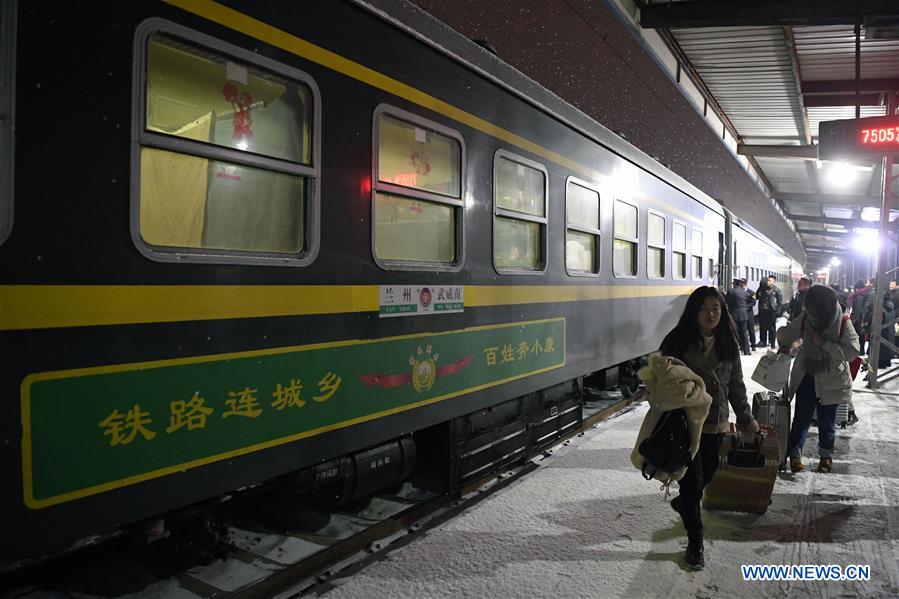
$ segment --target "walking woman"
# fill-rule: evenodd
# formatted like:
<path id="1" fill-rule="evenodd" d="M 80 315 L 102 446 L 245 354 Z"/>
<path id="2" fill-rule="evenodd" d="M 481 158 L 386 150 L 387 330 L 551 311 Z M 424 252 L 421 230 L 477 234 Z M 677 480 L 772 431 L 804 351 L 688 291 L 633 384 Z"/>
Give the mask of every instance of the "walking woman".
<path id="1" fill-rule="evenodd" d="M 728 311 L 724 297 L 715 287 L 703 286 L 695 290 L 688 299 L 684 310 L 677 325 L 663 340 L 660 350 L 662 354 L 678 358 L 703 379 L 707 393 L 713 398 L 708 415 L 703 426 L 699 450 L 679 484 L 681 493 L 671 503 L 673 509 L 679 513 L 688 534 L 688 544 L 685 556 L 686 565 L 694 570 L 704 568 L 703 531 L 700 505 L 704 489 L 710 481 L 718 468 L 720 446 L 728 429 L 729 405 L 733 407 L 740 429 L 749 432 L 757 432 L 759 427 L 752 415 L 747 399 L 734 323 Z"/>
<path id="2" fill-rule="evenodd" d="M 801 458 L 808 429 L 816 410 L 819 438 L 819 451 L 820 459 L 817 472 L 831 473 L 835 433 L 837 404 L 850 402 L 852 393 L 852 380 L 848 363 L 860 354 L 859 339 L 851 320 L 843 314 L 834 289 L 821 285 L 814 285 L 807 293 L 804 312 L 778 331 L 777 336 L 781 351 L 798 345 L 799 350 L 791 371 L 789 390 L 789 398 L 796 397 L 794 416 L 788 443 L 791 471 L 795 473 L 804 469 Z"/>

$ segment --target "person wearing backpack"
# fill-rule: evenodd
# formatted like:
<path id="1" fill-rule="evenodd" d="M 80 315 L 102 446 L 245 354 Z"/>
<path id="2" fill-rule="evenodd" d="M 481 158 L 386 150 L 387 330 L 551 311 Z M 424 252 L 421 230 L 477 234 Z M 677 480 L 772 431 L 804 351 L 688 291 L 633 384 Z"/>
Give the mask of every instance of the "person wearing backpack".
<path id="1" fill-rule="evenodd" d="M 791 471 L 795 473 L 804 470 L 801 457 L 806 436 L 813 417 L 817 411 L 820 459 L 817 472 L 832 473 L 837 404 L 850 402 L 852 394 L 852 380 L 849 363 L 860 355 L 859 338 L 849 317 L 843 313 L 834 290 L 823 285 L 814 285 L 808 291 L 803 314 L 778 330 L 777 337 L 781 351 L 798 348 L 798 352 L 791 371 L 788 398 L 796 397 L 793 421 L 788 440 L 788 451 Z"/>
<path id="2" fill-rule="evenodd" d="M 747 398 L 734 322 L 729 313 L 725 299 L 716 287 L 704 286 L 698 288 L 690 295 L 677 325 L 665 337 L 660 348 L 661 354 L 679 359 L 703 380 L 711 401 L 709 411 L 702 428 L 699 450 L 679 482 L 680 494 L 671 501 L 672 508 L 680 515 L 688 535 L 688 544 L 685 554 L 685 564 L 692 569 L 703 569 L 704 563 L 703 528 L 701 513 L 701 501 L 704 489 L 711 480 L 718 468 L 720 446 L 728 429 L 729 405 L 734 409 L 740 430 L 757 433 L 759 427 L 751 412 Z"/>

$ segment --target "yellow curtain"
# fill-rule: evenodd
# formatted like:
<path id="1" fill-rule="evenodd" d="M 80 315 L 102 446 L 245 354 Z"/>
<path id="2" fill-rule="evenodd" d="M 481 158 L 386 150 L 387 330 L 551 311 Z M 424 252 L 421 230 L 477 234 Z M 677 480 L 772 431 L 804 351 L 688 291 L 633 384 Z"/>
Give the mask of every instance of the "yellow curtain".
<path id="1" fill-rule="evenodd" d="M 152 245 L 202 248 L 208 181 L 208 166 L 210 162 L 206 159 L 145 147 L 141 151 L 140 229 L 142 238 Z M 173 135 L 201 141 L 209 141 L 213 114 L 211 112 L 177 130 Z"/>

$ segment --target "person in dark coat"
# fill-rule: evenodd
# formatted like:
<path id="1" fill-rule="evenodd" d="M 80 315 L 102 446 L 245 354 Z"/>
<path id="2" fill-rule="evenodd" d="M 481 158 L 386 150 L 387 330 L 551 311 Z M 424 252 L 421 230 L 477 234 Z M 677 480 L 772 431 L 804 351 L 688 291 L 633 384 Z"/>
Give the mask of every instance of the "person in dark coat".
<path id="1" fill-rule="evenodd" d="M 760 346 L 770 345 L 773 350 L 776 346 L 775 327 L 776 319 L 783 302 L 783 295 L 780 289 L 776 285 L 776 277 L 770 276 L 761 282 L 757 295 L 759 309 L 759 323 L 760 331 L 759 336 Z"/>
<path id="2" fill-rule="evenodd" d="M 854 327 L 861 336 L 865 301 L 868 288 L 863 280 L 859 280 L 854 284 L 853 291 L 847 296 L 847 307 L 849 308 L 851 320 Z"/>
<path id="3" fill-rule="evenodd" d="M 835 283 L 830 286 L 837 294 L 838 302 L 840 303 L 845 313 L 849 307 L 848 300 L 848 292 Z"/>
<path id="4" fill-rule="evenodd" d="M 757 297 L 755 292 L 748 288 L 746 280 L 742 279 L 742 286 L 747 292 L 749 300 L 748 300 L 746 313 L 747 315 L 747 326 L 750 344 L 750 350 L 753 351 L 757 348 L 757 344 L 755 326 L 755 318 L 754 307 L 757 302 Z"/>
<path id="5" fill-rule="evenodd" d="M 729 290 L 726 296 L 726 301 L 728 309 L 732 316 L 736 327 L 737 337 L 741 349 L 744 355 L 750 355 L 750 343 L 748 327 L 748 308 L 750 304 L 750 298 L 749 294 L 745 288 L 746 281 L 738 278 L 733 280 L 733 288 Z"/>
<path id="6" fill-rule="evenodd" d="M 797 285 L 798 290 L 794 295 L 789 304 L 788 320 L 793 320 L 801 314 L 804 308 L 805 302 L 805 297 L 812 283 L 811 279 L 807 277 L 801 277 Z"/>
<path id="7" fill-rule="evenodd" d="M 720 446 L 729 427 L 729 406 L 733 408 L 741 431 L 758 432 L 759 426 L 751 412 L 747 397 L 735 328 L 724 297 L 714 286 L 698 287 L 690 296 L 677 325 L 664 339 L 660 348 L 662 354 L 680 359 L 694 372 L 701 377 L 712 400 L 708 415 L 703 425 L 699 450 L 679 483 L 680 493 L 671 503 L 672 508 L 680 515 L 688 535 L 685 563 L 692 569 L 702 569 L 704 564 L 703 529 L 700 506 L 704 489 L 711 480 L 718 467 Z"/>
<path id="8" fill-rule="evenodd" d="M 866 297 L 863 321 L 863 328 L 868 334 L 869 346 L 870 341 L 873 337 L 871 324 L 873 319 L 874 291 L 870 290 Z M 889 292 L 885 292 L 883 298 L 883 312 L 882 323 L 886 324 L 891 322 L 895 316 L 895 306 L 892 300 L 892 296 Z M 881 369 L 890 367 L 894 352 L 886 346 L 881 343 L 879 351 L 877 368 Z M 894 325 L 883 326 L 881 333 L 881 338 L 894 345 L 896 337 Z"/>

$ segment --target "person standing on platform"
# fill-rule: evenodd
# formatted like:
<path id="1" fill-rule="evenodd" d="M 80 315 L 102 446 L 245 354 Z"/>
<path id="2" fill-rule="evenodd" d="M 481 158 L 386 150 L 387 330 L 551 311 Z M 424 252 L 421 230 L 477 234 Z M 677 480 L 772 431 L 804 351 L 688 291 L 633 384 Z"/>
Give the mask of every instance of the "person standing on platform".
<path id="1" fill-rule="evenodd" d="M 850 311 L 850 318 L 854 328 L 861 339 L 862 353 L 864 353 L 865 337 L 863 326 L 865 301 L 866 303 L 868 288 L 863 280 L 858 280 L 854 285 L 853 290 L 849 295 L 847 299 L 847 305 Z"/>
<path id="2" fill-rule="evenodd" d="M 837 293 L 838 302 L 842 305 L 841 306 L 844 312 L 848 312 L 849 305 L 848 302 L 848 292 L 843 289 L 837 284 L 833 284 L 829 286 Z"/>
<path id="3" fill-rule="evenodd" d="M 750 343 L 748 327 L 748 317 L 749 295 L 745 288 L 746 281 L 738 278 L 733 280 L 733 288 L 729 290 L 726 296 L 726 301 L 728 309 L 732 316 L 736 327 L 737 338 L 741 349 L 744 355 L 750 355 Z"/>
<path id="4" fill-rule="evenodd" d="M 891 295 L 888 291 L 883 297 L 882 303 L 883 311 L 882 320 L 881 339 L 895 345 L 896 338 L 894 326 L 892 322 L 895 318 L 895 307 Z M 865 298 L 864 315 L 862 321 L 862 329 L 867 333 L 868 347 L 870 352 L 870 345 L 873 339 L 872 323 L 875 294 L 873 290 L 869 290 Z M 877 368 L 882 369 L 890 367 L 894 352 L 887 345 L 880 344 Z"/>
<path id="5" fill-rule="evenodd" d="M 754 352 L 757 346 L 755 327 L 755 320 L 754 307 L 757 302 L 757 297 L 756 293 L 749 289 L 745 279 L 740 279 L 743 281 L 742 286 L 747 292 L 749 300 L 748 300 L 746 313 L 747 315 L 747 326 L 750 344 L 750 350 Z"/>
<path id="6" fill-rule="evenodd" d="M 832 473 L 837 404 L 850 402 L 852 394 L 852 380 L 848 363 L 859 355 L 859 338 L 850 320 L 844 317 L 834 290 L 823 285 L 814 285 L 807 293 L 804 313 L 777 331 L 777 338 L 782 352 L 798 347 L 799 351 L 791 370 L 788 397 L 795 397 L 795 412 L 788 440 L 788 449 L 791 471 L 795 473 L 804 470 L 801 457 L 808 430 L 815 412 L 817 416 L 820 459 L 817 472 Z"/>
<path id="7" fill-rule="evenodd" d="M 660 348 L 661 354 L 678 358 L 703 379 L 707 392 L 712 399 L 708 415 L 703 425 L 699 451 L 693 459 L 679 484 L 680 494 L 671 501 L 671 506 L 680 516 L 688 535 L 685 563 L 692 569 L 702 569 L 704 564 L 703 529 L 700 505 L 704 489 L 711 480 L 719 465 L 719 451 L 728 427 L 729 405 L 734 409 L 741 431 L 757 432 L 759 427 L 751 412 L 747 398 L 735 328 L 724 298 L 716 287 L 702 286 L 692 292 L 676 327 L 665 336 Z"/>
<path id="8" fill-rule="evenodd" d="M 757 295 L 759 308 L 759 341 L 762 346 L 769 345 L 774 350 L 776 346 L 775 331 L 776 319 L 783 301 L 783 296 L 781 291 L 776 285 L 776 277 L 770 276 L 761 282 Z"/>
<path id="9" fill-rule="evenodd" d="M 808 277 L 801 277 L 797 285 L 798 290 L 794 295 L 789 304 L 788 320 L 792 320 L 800 315 L 804 308 L 806 294 L 812 283 Z"/>

